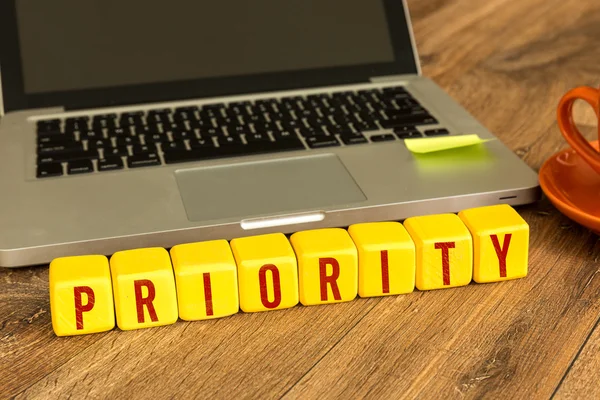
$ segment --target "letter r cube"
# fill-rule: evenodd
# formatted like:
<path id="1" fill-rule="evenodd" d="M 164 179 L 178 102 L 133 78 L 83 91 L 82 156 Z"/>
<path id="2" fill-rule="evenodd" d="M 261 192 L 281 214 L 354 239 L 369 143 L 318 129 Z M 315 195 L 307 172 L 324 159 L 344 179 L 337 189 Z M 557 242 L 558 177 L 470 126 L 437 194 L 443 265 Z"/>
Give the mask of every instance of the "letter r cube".
<path id="1" fill-rule="evenodd" d="M 357 248 L 346 230 L 337 228 L 330 228 L 297 232 L 292 235 L 290 239 L 298 260 L 300 302 L 304 305 L 313 305 L 349 301 L 356 297 L 358 289 L 358 255 Z"/>
<path id="2" fill-rule="evenodd" d="M 105 256 L 97 255 L 89 255 L 87 256 L 66 257 L 54 259 L 51 263 L 49 270 L 50 303 L 53 331 L 59 336 L 77 335 L 107 331 L 113 329 L 115 325 L 115 320 L 111 279 L 108 260 Z"/>
<path id="3" fill-rule="evenodd" d="M 479 283 L 502 281 L 524 277 L 528 274 L 528 265 L 529 227 L 526 222 L 511 206 L 504 204 L 463 210 L 458 214 L 471 232 L 474 242 L 474 280 Z"/>
<path id="4" fill-rule="evenodd" d="M 113 284 L 117 325 L 123 330 L 127 330 L 166 325 L 175 323 L 178 317 L 177 297 L 173 270 L 168 252 L 163 248 L 144 248 L 117 252 L 110 258 L 110 266 Z"/>

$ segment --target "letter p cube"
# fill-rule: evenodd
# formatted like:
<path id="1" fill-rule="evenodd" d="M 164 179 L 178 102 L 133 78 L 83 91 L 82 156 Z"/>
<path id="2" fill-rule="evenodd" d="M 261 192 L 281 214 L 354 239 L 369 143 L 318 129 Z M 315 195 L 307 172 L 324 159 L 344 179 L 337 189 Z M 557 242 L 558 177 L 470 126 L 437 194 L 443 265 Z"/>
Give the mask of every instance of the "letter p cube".
<path id="1" fill-rule="evenodd" d="M 59 336 L 77 335 L 107 331 L 114 328 L 115 323 L 112 288 L 108 259 L 104 256 L 95 255 L 88 256 L 66 257 L 56 259 L 51 262 L 49 274 L 50 301 L 53 331 Z"/>

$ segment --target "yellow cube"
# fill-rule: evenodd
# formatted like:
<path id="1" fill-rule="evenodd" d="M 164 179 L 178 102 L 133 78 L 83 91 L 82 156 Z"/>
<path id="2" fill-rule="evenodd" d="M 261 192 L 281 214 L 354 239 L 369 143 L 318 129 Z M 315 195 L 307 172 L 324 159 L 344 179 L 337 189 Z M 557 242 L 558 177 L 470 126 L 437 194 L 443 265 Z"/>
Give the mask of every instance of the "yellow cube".
<path id="1" fill-rule="evenodd" d="M 117 252 L 111 257 L 110 262 L 117 323 L 120 329 L 127 330 L 166 325 L 175 323 L 178 317 L 177 298 L 173 270 L 168 252 L 163 248 L 144 248 Z"/>
<path id="2" fill-rule="evenodd" d="M 474 243 L 474 280 L 480 283 L 501 281 L 525 277 L 528 272 L 529 227 L 525 220 L 509 205 L 497 205 L 470 209 L 462 211 L 458 214 L 472 234 Z"/>
<path id="3" fill-rule="evenodd" d="M 238 278 L 240 302 L 240 308 L 245 312 L 254 312 L 283 309 L 292 307 L 298 304 L 298 271 L 296 257 L 288 240 L 283 233 L 276 233 L 235 239 L 231 240 L 231 246 L 238 268 Z"/>
<path id="4" fill-rule="evenodd" d="M 114 305 L 109 265 L 107 257 L 99 255 L 67 257 L 54 259 L 50 264 L 49 271 L 50 306 L 53 331 L 59 336 L 77 335 L 107 331 L 113 329 L 115 325 Z"/>
<path id="5" fill-rule="evenodd" d="M 300 302 L 304 305 L 313 305 L 351 301 L 356 297 L 358 288 L 358 256 L 356 247 L 346 230 L 335 228 L 296 232 L 292 235 L 290 240 L 298 258 Z"/>
<path id="6" fill-rule="evenodd" d="M 415 243 L 416 247 L 416 287 L 420 290 L 429 290 L 468 285 L 472 279 L 473 263 L 473 247 L 471 234 L 459 217 L 454 214 L 440 214 L 435 215 L 412 217 L 405 220 L 404 225 Z"/>
<path id="7" fill-rule="evenodd" d="M 348 231 L 358 250 L 358 294 L 362 297 L 370 297 L 401 294 L 413 292 L 415 285 L 416 262 L 415 255 L 415 244 L 402 224 L 397 222 L 378 222 L 350 225 Z"/>
<path id="8" fill-rule="evenodd" d="M 229 244 L 225 239 L 205 242 L 185 244 L 174 246 L 170 251 L 176 281 L 179 315 L 181 319 L 190 321 L 224 317 L 237 313 L 239 309 L 237 273 L 237 268 Z"/>

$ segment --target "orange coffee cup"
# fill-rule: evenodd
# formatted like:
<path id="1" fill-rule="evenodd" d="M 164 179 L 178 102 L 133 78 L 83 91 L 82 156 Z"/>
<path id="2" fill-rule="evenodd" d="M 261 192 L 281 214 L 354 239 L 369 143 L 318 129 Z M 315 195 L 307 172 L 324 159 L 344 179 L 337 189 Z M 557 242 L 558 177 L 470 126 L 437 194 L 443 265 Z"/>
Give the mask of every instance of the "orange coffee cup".
<path id="1" fill-rule="evenodd" d="M 557 121 L 562 134 L 571 147 L 581 156 L 583 160 L 593 168 L 596 173 L 600 174 L 600 153 L 594 149 L 579 131 L 573 119 L 573 105 L 576 99 L 583 100 L 590 104 L 593 108 L 597 118 L 600 118 L 600 89 L 585 86 L 572 89 L 563 96 L 558 106 L 557 113 Z"/>

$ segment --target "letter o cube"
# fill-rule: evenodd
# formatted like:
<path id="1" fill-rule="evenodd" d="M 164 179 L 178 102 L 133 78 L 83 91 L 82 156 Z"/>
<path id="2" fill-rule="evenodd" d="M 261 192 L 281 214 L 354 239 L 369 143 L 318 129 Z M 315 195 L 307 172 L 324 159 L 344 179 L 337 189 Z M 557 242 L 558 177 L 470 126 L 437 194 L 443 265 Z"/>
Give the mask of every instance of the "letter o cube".
<path id="1" fill-rule="evenodd" d="M 121 330 L 128 330 L 172 324 L 176 322 L 178 317 L 178 310 L 174 275 L 169 254 L 164 248 L 144 248 L 117 252 L 110 258 L 110 267 L 112 276 L 117 324 Z"/>
<path id="2" fill-rule="evenodd" d="M 255 312 L 282 309 L 295 306 L 298 302 L 298 271 L 296 257 L 288 240 L 283 233 L 270 234 L 233 239 L 230 243 L 238 268 L 240 307 L 244 312 Z"/>

